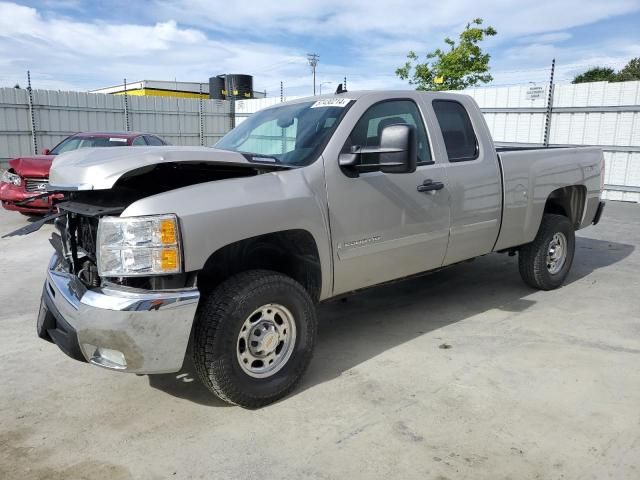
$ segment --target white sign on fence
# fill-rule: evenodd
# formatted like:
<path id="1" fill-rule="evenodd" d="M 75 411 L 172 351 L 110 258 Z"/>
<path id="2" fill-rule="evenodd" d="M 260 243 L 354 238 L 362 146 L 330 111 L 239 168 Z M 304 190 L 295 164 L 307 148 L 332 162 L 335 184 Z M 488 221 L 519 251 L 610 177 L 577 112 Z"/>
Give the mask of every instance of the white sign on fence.
<path id="1" fill-rule="evenodd" d="M 541 86 L 537 86 L 533 85 L 528 88 L 526 92 L 526 96 L 527 100 L 536 100 L 544 97 L 545 89 L 545 88 Z"/>

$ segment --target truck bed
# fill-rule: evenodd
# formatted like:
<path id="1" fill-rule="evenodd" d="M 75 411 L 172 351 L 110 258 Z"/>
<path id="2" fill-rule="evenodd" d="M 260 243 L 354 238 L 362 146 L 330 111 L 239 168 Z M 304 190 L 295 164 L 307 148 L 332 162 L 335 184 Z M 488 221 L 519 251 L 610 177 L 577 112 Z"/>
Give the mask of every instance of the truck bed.
<path id="1" fill-rule="evenodd" d="M 500 231 L 494 250 L 501 250 L 529 243 L 534 239 L 539 227 L 547 200 L 554 191 L 567 188 L 575 190 L 575 203 L 567 207 L 576 211 L 574 226 L 576 230 L 591 225 L 599 203 L 601 170 L 603 159 L 602 152 L 599 148 L 589 147 L 554 147 L 550 148 L 538 147 L 497 147 L 498 156 L 503 182 L 503 212 Z"/>

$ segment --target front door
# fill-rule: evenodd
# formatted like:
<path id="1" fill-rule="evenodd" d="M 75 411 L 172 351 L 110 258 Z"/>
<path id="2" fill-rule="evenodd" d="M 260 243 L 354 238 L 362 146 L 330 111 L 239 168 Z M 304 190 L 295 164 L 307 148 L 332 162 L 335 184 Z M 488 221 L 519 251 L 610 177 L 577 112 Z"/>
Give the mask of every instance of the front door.
<path id="1" fill-rule="evenodd" d="M 370 106 L 356 123 L 342 150 L 347 152 L 351 146 L 378 146 L 381 131 L 387 125 L 406 123 L 416 126 L 418 145 L 418 165 L 415 172 L 400 174 L 383 173 L 373 168 L 354 177 L 339 169 L 338 158 L 325 158 L 327 173 L 327 190 L 329 201 L 329 216 L 333 246 L 334 264 L 334 295 L 436 268 L 442 265 L 448 243 L 450 212 L 445 163 L 434 163 L 432 151 L 422 116 L 415 102 L 410 99 L 396 99 L 378 102 Z M 417 187 L 429 181 L 444 184 L 442 189 L 420 192 Z M 376 154 L 362 155 L 362 163 L 370 164 L 378 162 Z"/>

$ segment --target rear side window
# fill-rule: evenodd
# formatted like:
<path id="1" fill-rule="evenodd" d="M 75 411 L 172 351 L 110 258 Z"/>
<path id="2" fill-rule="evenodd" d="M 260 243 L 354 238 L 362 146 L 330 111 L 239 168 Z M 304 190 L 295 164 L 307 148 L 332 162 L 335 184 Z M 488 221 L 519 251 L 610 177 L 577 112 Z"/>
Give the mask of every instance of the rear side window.
<path id="1" fill-rule="evenodd" d="M 146 144 L 143 137 L 141 136 L 139 136 L 134 139 L 132 143 L 132 146 L 145 146 Z"/>
<path id="2" fill-rule="evenodd" d="M 476 137 L 470 119 L 466 110 L 463 105 L 456 101 L 442 100 L 434 100 L 432 104 L 443 135 L 449 162 L 468 161 L 478 158 L 478 146 Z"/>
<path id="3" fill-rule="evenodd" d="M 152 146 L 161 146 L 165 145 L 163 141 L 159 138 L 154 136 L 145 136 L 147 143 Z"/>

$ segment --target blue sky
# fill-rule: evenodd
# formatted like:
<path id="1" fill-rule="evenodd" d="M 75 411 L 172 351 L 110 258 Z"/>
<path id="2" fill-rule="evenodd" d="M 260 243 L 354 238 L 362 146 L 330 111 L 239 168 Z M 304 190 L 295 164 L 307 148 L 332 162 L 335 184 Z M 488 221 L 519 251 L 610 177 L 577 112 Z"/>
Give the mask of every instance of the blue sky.
<path id="1" fill-rule="evenodd" d="M 253 73 L 255 88 L 277 96 L 281 79 L 288 95 L 311 94 L 312 86 L 306 53 L 319 53 L 318 82 L 334 82 L 324 87 L 331 90 L 347 75 L 349 89 L 386 88 L 408 88 L 407 84 L 394 76 L 395 68 L 403 63 L 408 51 L 424 52 L 440 46 L 445 35 L 455 36 L 471 18 L 481 17 L 499 33 L 483 44 L 492 57 L 491 64 L 495 86 L 546 80 L 551 59 L 557 58 L 557 81 L 566 82 L 589 66 L 602 65 L 620 68 L 632 57 L 640 56 L 640 0 L 539 0 L 535 2 L 454 0 L 446 2 L 427 0 L 288 0 L 235 3 L 215 0 L 86 1 L 74 0 L 39 0 L 16 2 L 0 2 L 0 86 L 25 85 L 26 69 L 32 72 L 34 88 L 87 90 L 121 83 L 124 76 L 130 81 L 145 79 L 191 81 L 207 81 L 209 76 L 224 73 Z"/>

